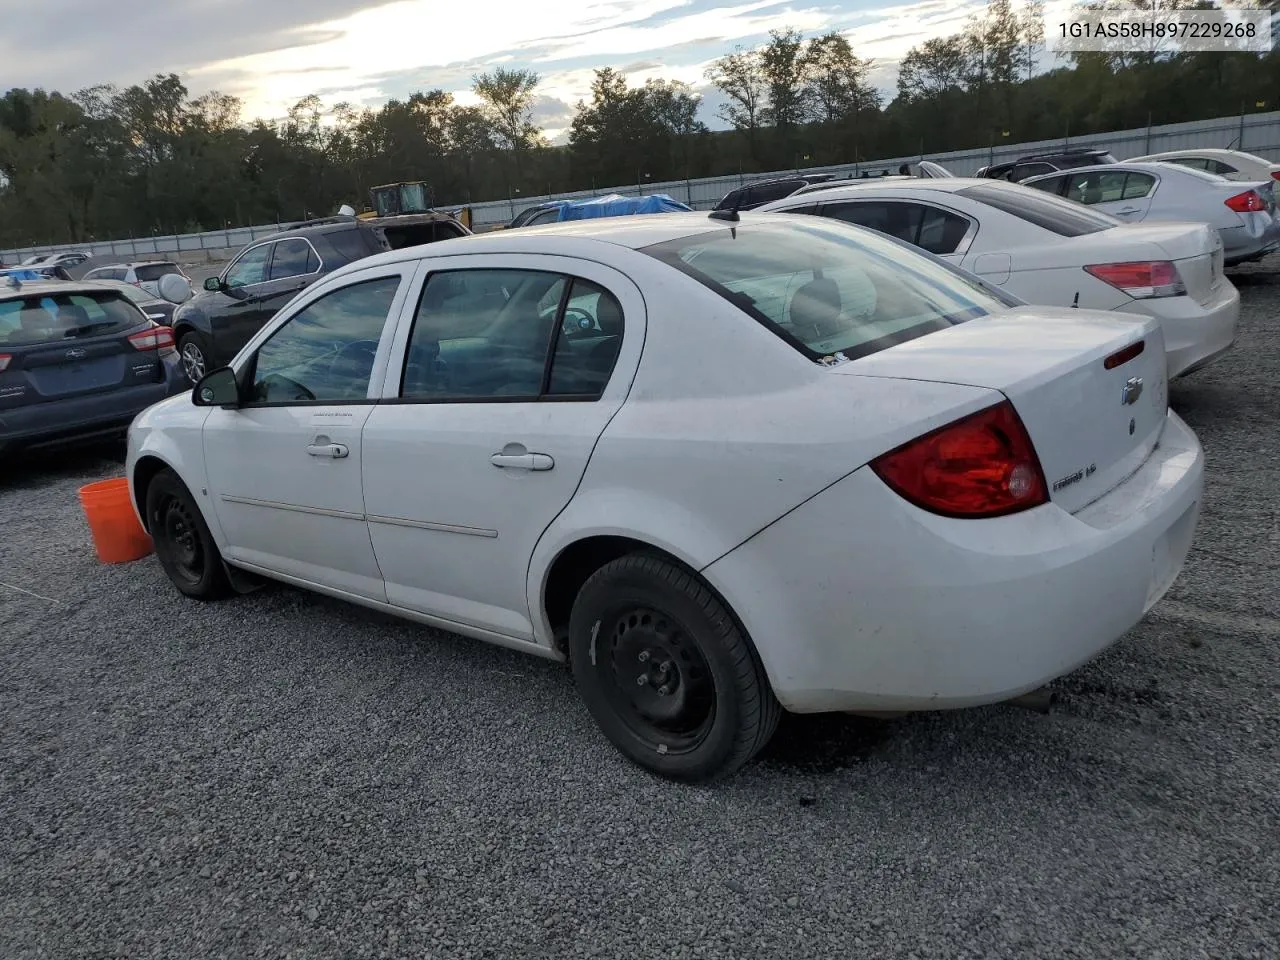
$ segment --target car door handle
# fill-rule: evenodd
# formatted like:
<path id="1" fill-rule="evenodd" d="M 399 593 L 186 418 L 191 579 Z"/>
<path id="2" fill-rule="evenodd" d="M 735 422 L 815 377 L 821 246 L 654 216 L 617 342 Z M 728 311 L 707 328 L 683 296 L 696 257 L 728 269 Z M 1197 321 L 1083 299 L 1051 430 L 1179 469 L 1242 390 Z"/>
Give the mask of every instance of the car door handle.
<path id="1" fill-rule="evenodd" d="M 327 457 L 335 459 L 347 458 L 349 454 L 349 449 L 345 444 L 329 442 L 327 438 L 316 438 L 316 441 L 306 447 L 308 455 L 316 457 Z"/>
<path id="2" fill-rule="evenodd" d="M 1123 214 L 1129 214 L 1139 212 L 1140 208 L 1134 207 L 1125 207 L 1117 210 L 1116 213 Z"/>
<path id="3" fill-rule="evenodd" d="M 539 453 L 511 454 L 496 453 L 491 456 L 490 461 L 494 466 L 501 468 L 511 468 L 542 471 L 553 469 L 554 461 L 551 456 Z"/>

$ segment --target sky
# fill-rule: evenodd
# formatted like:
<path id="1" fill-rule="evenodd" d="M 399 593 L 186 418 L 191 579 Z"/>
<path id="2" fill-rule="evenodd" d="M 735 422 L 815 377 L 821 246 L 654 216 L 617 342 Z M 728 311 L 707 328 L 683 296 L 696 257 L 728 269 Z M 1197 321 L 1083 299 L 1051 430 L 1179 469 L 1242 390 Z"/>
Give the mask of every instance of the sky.
<path id="1" fill-rule="evenodd" d="M 762 45 L 771 29 L 793 27 L 810 36 L 837 30 L 848 36 L 857 54 L 877 61 L 872 80 L 890 96 L 896 84 L 896 62 L 914 45 L 930 37 L 955 33 L 983 0 L 883 0 L 879 6 L 866 0 L 775 2 L 771 0 L 292 0 L 110 0 L 43 0 L 35 13 L 7 19 L 0 35 L 0 91 L 16 86 L 68 92 L 102 82 L 128 86 L 157 73 L 178 73 L 194 97 L 214 89 L 243 99 L 245 119 L 282 117 L 293 102 L 314 92 L 328 105 L 343 101 L 372 106 L 417 90 L 446 89 L 462 103 L 475 102 L 469 88 L 472 76 L 499 67 L 534 69 L 541 77 L 534 118 L 553 141 L 563 140 L 576 103 L 588 96 L 593 69 L 608 66 L 622 70 L 633 85 L 658 77 L 689 82 L 704 95 L 701 119 L 714 128 L 725 126 L 715 115 L 722 100 L 703 78 L 709 62 L 736 48 Z"/>

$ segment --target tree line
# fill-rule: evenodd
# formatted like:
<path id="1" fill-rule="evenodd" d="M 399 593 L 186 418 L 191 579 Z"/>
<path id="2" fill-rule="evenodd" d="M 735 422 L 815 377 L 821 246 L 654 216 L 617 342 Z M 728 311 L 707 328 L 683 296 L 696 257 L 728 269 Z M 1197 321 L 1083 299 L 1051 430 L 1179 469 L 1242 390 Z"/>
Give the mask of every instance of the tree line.
<path id="1" fill-rule="evenodd" d="M 1280 87 L 1280 50 L 1265 54 L 1183 53 L 1167 49 L 1079 54 L 1046 63 L 1041 0 L 992 0 L 960 32 L 914 46 L 900 63 L 895 94 L 888 100 L 871 81 L 876 67 L 837 32 L 807 38 L 793 29 L 774 31 L 759 49 L 735 48 L 708 67 L 707 80 L 720 96 L 726 130 L 710 130 L 699 118 L 703 97 L 690 85 L 657 79 L 636 87 L 612 67 L 596 70 L 589 98 L 577 104 L 565 144 L 553 146 L 532 119 L 540 77 L 531 70 L 501 68 L 472 78 L 478 105 L 460 104 L 445 90 L 422 91 L 375 108 L 342 103 L 326 108 L 317 95 L 301 99 L 281 121 L 244 120 L 239 99 L 215 92 L 193 97 L 176 75 L 159 75 L 124 90 L 105 84 L 70 93 L 13 88 L 0 97 L 0 248 L 197 231 L 331 214 L 343 201 L 361 207 L 374 184 L 426 179 L 438 203 L 454 204 L 523 197 L 661 181 L 816 166 L 1046 139 L 1271 109 Z"/>

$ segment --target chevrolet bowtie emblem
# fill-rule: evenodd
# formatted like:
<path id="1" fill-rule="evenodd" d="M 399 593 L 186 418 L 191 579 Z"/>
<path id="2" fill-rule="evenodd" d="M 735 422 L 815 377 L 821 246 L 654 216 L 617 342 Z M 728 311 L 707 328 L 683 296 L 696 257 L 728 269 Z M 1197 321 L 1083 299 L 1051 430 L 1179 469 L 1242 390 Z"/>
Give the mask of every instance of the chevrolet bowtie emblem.
<path id="1" fill-rule="evenodd" d="M 1131 405 L 1137 402 L 1143 391 L 1143 379 L 1135 377 L 1128 380 L 1125 385 L 1122 394 L 1122 405 Z"/>

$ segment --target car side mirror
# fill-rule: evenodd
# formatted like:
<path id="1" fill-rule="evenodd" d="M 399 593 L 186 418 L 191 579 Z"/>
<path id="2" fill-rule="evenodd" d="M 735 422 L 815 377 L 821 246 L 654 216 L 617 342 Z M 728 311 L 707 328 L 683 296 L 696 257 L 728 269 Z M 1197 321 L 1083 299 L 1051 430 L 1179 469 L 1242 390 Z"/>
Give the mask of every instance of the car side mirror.
<path id="1" fill-rule="evenodd" d="M 193 294 L 189 281 L 182 274 L 166 274 L 160 278 L 157 285 L 159 294 L 163 299 L 175 304 L 181 304 L 191 299 Z"/>
<path id="2" fill-rule="evenodd" d="M 228 366 L 209 372 L 197 382 L 193 390 L 192 399 L 195 406 L 234 408 L 240 404 L 240 393 L 239 384 L 234 370 Z"/>
<path id="3" fill-rule="evenodd" d="M 222 280 L 218 277 L 215 276 L 206 278 L 203 283 L 203 287 L 205 291 L 215 292 L 222 289 Z"/>

